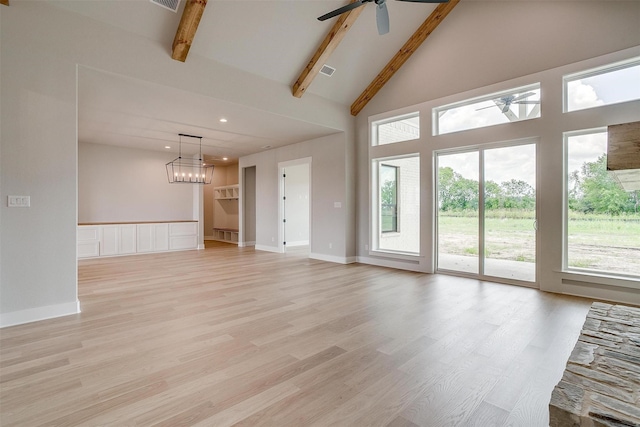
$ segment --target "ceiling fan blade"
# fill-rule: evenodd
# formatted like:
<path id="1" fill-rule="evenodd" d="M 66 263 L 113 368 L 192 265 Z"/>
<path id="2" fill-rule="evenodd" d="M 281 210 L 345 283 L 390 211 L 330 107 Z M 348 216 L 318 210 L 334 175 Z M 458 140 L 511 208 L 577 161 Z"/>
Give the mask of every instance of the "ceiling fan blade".
<path id="1" fill-rule="evenodd" d="M 523 101 L 518 101 L 512 103 L 514 104 L 540 104 L 540 101 L 533 101 L 521 100 Z"/>
<path id="2" fill-rule="evenodd" d="M 389 32 L 389 16 L 387 7 L 384 0 L 378 3 L 376 9 L 376 19 L 378 31 L 379 35 L 383 35 Z"/>
<path id="3" fill-rule="evenodd" d="M 518 101 L 533 95 L 536 93 L 534 92 L 527 92 L 512 99 L 512 103 L 514 101 Z"/>
<path id="4" fill-rule="evenodd" d="M 320 21 L 324 21 L 354 9 L 361 6 L 366 2 L 371 0 L 359 0 L 354 2 L 334 10 L 323 15 L 317 18 Z"/>
<path id="5" fill-rule="evenodd" d="M 509 111 L 510 107 L 510 103 L 508 103 L 504 105 L 501 111 L 503 112 L 501 113 L 507 113 L 505 112 Z"/>
<path id="6" fill-rule="evenodd" d="M 411 2 L 422 3 L 446 3 L 450 0 L 396 0 L 399 1 Z"/>

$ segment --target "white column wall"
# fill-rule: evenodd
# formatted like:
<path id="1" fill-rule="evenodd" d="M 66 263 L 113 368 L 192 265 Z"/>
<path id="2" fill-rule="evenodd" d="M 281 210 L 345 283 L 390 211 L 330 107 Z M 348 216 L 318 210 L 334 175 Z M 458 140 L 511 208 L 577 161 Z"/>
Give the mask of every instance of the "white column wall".
<path id="1" fill-rule="evenodd" d="M 346 176 L 350 173 L 345 166 L 345 152 L 351 144 L 347 140 L 344 132 L 240 158 L 240 169 L 256 165 L 256 249 L 277 252 L 279 235 L 278 208 L 279 183 L 278 170 L 279 163 L 308 157 L 312 157 L 311 170 L 311 240 L 310 257 L 343 263 L 354 262 L 354 256 L 348 251 L 353 242 L 353 220 L 348 215 L 349 206 L 354 206 L 354 200 L 346 199 L 349 192 Z M 335 207 L 337 202 L 341 207 Z"/>

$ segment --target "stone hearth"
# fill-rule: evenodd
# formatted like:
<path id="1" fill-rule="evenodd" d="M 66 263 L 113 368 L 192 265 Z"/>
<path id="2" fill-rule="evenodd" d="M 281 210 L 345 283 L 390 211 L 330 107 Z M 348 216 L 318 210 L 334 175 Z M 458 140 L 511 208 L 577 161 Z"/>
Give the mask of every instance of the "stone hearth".
<path id="1" fill-rule="evenodd" d="M 632 426 L 640 427 L 640 308 L 600 303 L 593 303 L 588 314 L 578 341 L 568 361 L 563 377 L 553 391 L 550 406 L 550 427 L 571 426 L 610 427 Z"/>

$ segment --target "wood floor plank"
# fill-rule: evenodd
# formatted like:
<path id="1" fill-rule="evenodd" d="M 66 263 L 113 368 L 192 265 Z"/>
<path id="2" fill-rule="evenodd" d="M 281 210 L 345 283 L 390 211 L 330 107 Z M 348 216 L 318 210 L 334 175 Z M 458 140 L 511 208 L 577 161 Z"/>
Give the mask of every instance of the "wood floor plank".
<path id="1" fill-rule="evenodd" d="M 459 277 L 422 274 L 356 264 L 342 265 L 304 258 L 301 253 L 274 254 L 222 243 L 205 250 L 86 260 L 78 261 L 79 295 L 83 313 L 0 330 L 0 426 L 75 425 L 313 425 L 467 426 L 516 425 L 541 426 L 548 422 L 547 400 L 566 363 L 592 301 Z"/>

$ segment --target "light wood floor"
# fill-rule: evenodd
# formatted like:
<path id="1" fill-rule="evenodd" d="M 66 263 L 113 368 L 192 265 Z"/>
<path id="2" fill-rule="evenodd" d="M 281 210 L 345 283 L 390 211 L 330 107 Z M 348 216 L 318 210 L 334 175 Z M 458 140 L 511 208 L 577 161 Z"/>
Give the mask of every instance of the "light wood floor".
<path id="1" fill-rule="evenodd" d="M 361 265 L 340 265 L 307 259 L 293 254 L 281 255 L 215 243 L 207 250 L 89 260 L 79 262 L 79 294 L 83 314 L 1 329 L 0 405 L 2 426 L 124 426 L 135 425 L 188 426 L 264 425 L 279 426 L 376 425 L 409 426 L 548 426 L 548 401 L 578 336 L 591 301 L 543 293 L 532 289 L 439 275 L 426 275 Z"/>

